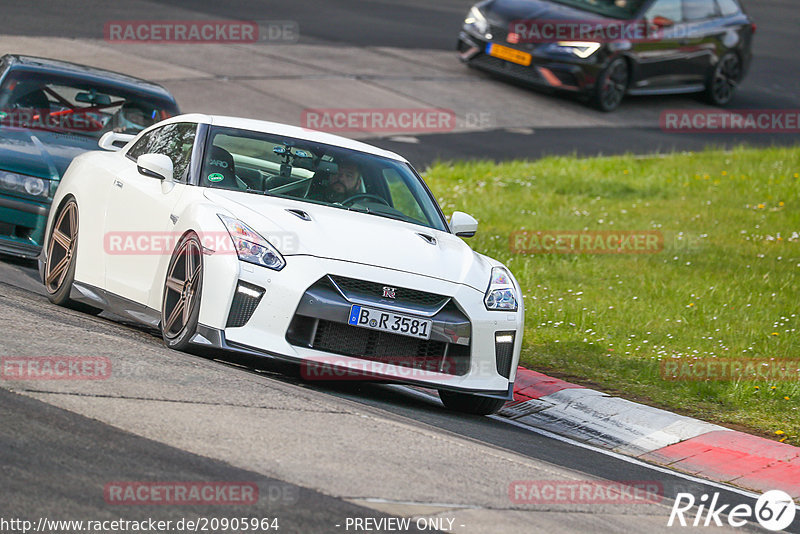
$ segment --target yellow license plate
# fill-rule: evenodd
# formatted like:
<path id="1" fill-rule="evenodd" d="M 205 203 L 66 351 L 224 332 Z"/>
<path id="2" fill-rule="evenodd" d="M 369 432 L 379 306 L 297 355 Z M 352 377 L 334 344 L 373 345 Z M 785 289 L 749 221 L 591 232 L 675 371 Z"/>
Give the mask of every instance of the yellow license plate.
<path id="1" fill-rule="evenodd" d="M 492 43 L 487 44 L 487 53 L 491 56 L 521 65 L 526 66 L 530 66 L 532 58 L 531 54 L 524 52 L 515 49 Z"/>

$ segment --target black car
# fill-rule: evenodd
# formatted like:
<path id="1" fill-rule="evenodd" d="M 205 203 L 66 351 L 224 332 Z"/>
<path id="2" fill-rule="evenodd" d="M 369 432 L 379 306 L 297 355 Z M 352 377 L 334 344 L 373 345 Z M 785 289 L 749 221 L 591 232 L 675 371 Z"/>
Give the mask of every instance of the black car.
<path id="1" fill-rule="evenodd" d="M 727 104 L 746 73 L 752 57 L 751 48 L 755 26 L 737 0 L 486 0 L 475 5 L 469 12 L 459 37 L 458 48 L 461 59 L 470 66 L 536 86 L 569 91 L 588 96 L 593 105 L 606 112 L 616 109 L 625 95 L 649 95 L 703 92 L 709 101 L 717 106 Z"/>
<path id="2" fill-rule="evenodd" d="M 89 150 L 98 150 L 98 139 L 107 131 L 135 134 L 154 123 L 179 113 L 175 100 L 169 92 L 158 84 L 114 72 L 56 60 L 16 55 L 0 56 L 0 252 L 27 258 L 36 258 L 41 248 L 44 228 L 52 198 L 61 177 L 74 157 Z"/>

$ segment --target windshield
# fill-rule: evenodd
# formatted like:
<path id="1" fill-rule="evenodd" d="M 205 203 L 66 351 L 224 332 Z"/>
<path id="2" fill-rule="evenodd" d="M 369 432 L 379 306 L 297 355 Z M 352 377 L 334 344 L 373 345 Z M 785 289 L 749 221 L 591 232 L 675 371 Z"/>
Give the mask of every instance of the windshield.
<path id="1" fill-rule="evenodd" d="M 604 16 L 620 19 L 629 19 L 634 17 L 640 9 L 648 0 L 551 0 L 557 3 L 565 5 Z"/>
<path id="2" fill-rule="evenodd" d="M 330 145 L 269 134 L 229 128 L 213 127 L 210 133 L 200 180 L 201 186 L 288 198 L 395 219 L 444 231 L 447 227 L 434 200 L 422 181 L 406 163 Z"/>
<path id="3" fill-rule="evenodd" d="M 177 114 L 177 108 L 173 102 L 142 93 L 136 92 L 111 84 L 102 84 L 71 76 L 12 69 L 8 74 L 0 88 L 0 126 L 10 126 L 75 134 L 97 138 L 109 131 L 135 134 L 159 121 Z"/>

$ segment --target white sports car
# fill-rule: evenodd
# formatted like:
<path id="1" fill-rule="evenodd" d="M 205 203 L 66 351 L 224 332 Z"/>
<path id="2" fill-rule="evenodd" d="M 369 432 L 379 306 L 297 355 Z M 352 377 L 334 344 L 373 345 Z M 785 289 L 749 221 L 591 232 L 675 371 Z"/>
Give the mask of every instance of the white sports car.
<path id="1" fill-rule="evenodd" d="M 511 398 L 522 338 L 524 312 L 520 289 L 512 274 L 500 263 L 473 251 L 461 238 L 475 235 L 477 220 L 455 211 L 448 223 L 428 187 L 403 157 L 353 140 L 296 127 L 246 119 L 193 114 L 170 118 L 134 136 L 108 132 L 99 142 L 104 150 L 85 153 L 73 161 L 56 190 L 39 268 L 51 302 L 108 312 L 160 328 L 167 346 L 182 351 L 194 345 L 298 362 L 308 380 L 369 379 L 436 388 L 446 407 L 472 413 L 491 414 Z"/>

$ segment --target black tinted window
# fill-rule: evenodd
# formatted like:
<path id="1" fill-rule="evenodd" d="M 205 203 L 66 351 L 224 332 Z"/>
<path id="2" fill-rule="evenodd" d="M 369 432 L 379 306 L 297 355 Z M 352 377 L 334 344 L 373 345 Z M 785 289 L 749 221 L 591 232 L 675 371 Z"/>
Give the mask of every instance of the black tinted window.
<path id="1" fill-rule="evenodd" d="M 143 154 L 150 153 L 166 154 L 173 162 L 173 175 L 176 180 L 183 180 L 190 161 L 197 125 L 193 123 L 174 123 L 154 130 L 142 137 L 131 149 L 127 156 L 134 160 Z"/>
<path id="2" fill-rule="evenodd" d="M 735 0 L 717 0 L 719 5 L 720 11 L 723 16 L 728 16 L 740 13 L 740 9 Z"/>
<path id="3" fill-rule="evenodd" d="M 687 21 L 707 19 L 716 16 L 716 6 L 714 0 L 683 0 L 684 8 L 684 17 Z"/>
<path id="4" fill-rule="evenodd" d="M 657 0 L 647 12 L 646 19 L 651 22 L 658 17 L 669 20 L 675 23 L 682 21 L 682 9 L 681 0 Z"/>
<path id="5" fill-rule="evenodd" d="M 160 129 L 154 129 L 142 136 L 128 152 L 127 156 L 135 161 L 140 156 L 150 152 L 148 148 L 154 141 L 157 134 L 159 133 Z"/>

